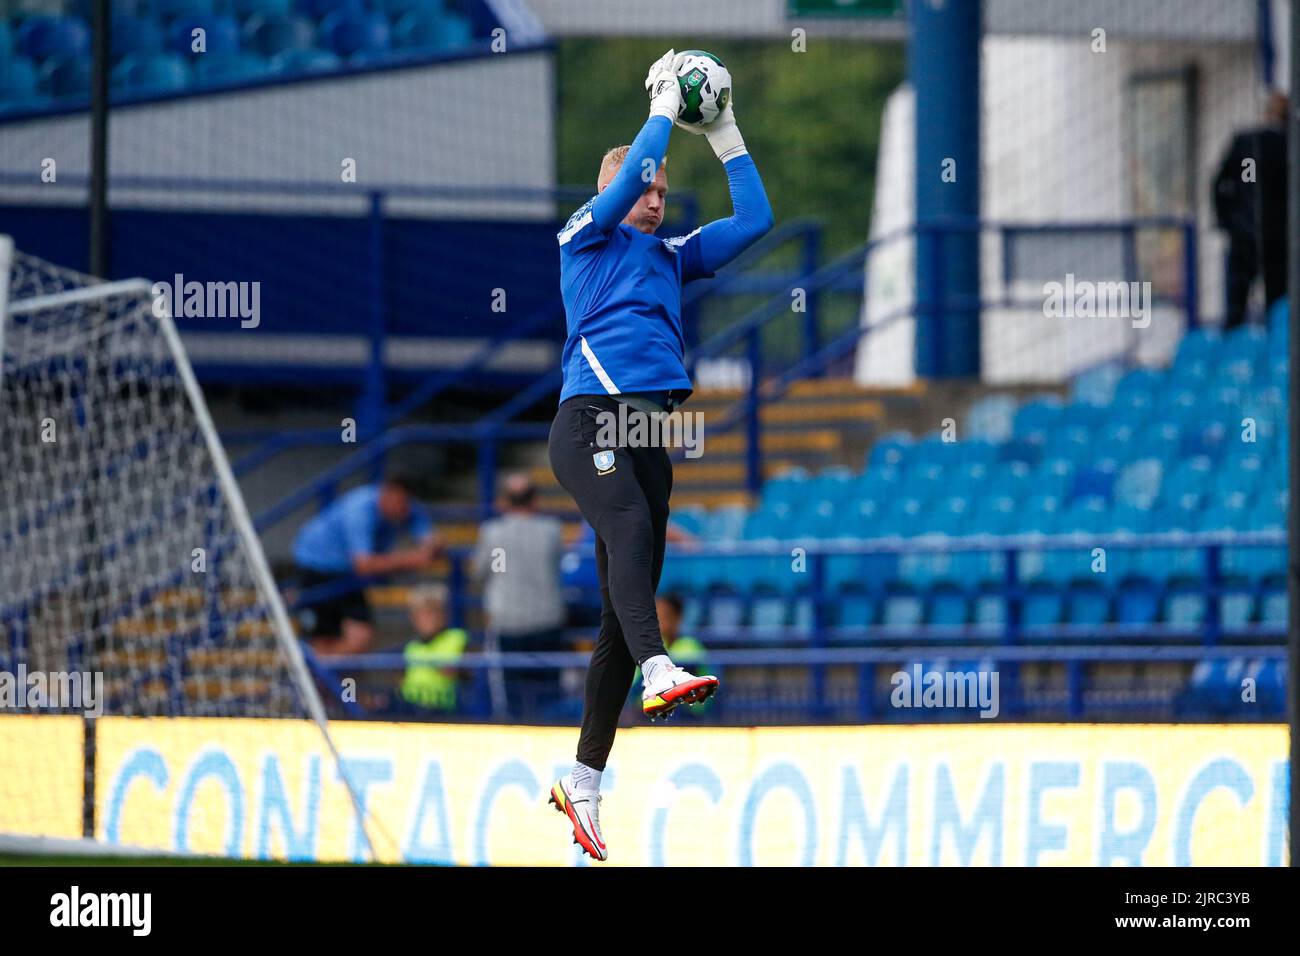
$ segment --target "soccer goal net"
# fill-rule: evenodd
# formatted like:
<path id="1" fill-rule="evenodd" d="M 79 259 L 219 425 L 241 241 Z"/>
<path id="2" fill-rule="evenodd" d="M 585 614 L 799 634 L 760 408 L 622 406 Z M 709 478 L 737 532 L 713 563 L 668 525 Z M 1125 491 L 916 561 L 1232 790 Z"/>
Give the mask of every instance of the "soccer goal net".
<path id="1" fill-rule="evenodd" d="M 355 792 L 333 746 L 318 696 L 173 323 L 143 280 L 105 283 L 16 251 L 0 236 L 0 427 L 6 458 L 0 481 L 0 847 L 134 847 L 241 857 L 368 858 L 372 850 Z"/>

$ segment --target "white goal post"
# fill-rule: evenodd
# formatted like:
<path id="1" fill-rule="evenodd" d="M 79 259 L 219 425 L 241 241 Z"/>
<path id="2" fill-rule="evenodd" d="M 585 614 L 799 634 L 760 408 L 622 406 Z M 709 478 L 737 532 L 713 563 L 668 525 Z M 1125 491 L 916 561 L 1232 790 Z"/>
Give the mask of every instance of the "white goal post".
<path id="1" fill-rule="evenodd" d="M 8 459 L 0 477 L 0 849 L 76 845 L 244 856 L 315 858 L 322 843 L 354 847 L 354 857 L 375 858 L 363 803 L 330 734 L 327 716 L 174 323 L 142 279 L 105 283 L 24 254 L 0 235 L 0 430 Z M 212 790 L 232 786 L 239 756 L 253 752 L 274 718 L 310 726 L 299 767 L 266 754 L 246 789 L 262 796 L 260 819 L 243 820 L 245 798 L 214 800 Z M 332 783 L 350 805 L 328 816 L 317 813 L 321 789 Z M 157 801 L 166 821 L 150 825 L 147 813 L 126 814 L 127 801 Z M 323 835 L 325 825 L 351 832 Z"/>

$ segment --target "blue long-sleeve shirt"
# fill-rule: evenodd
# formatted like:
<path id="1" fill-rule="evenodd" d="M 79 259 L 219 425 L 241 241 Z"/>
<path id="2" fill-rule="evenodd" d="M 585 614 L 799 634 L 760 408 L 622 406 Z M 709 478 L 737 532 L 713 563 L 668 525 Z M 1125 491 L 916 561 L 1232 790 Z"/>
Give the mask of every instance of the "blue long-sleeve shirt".
<path id="1" fill-rule="evenodd" d="M 658 167 L 665 153 L 672 124 L 666 117 L 651 116 L 633 142 L 622 165 L 605 190 L 583 204 L 558 234 L 561 263 L 561 283 L 568 333 L 564 349 L 562 401 L 574 395 L 673 391 L 681 401 L 693 390 L 683 365 L 684 345 L 681 322 L 681 286 L 687 282 L 710 276 L 770 229 L 774 218 L 756 167 L 747 153 L 725 163 L 734 215 L 710 223 L 684 236 L 665 238 L 644 234 L 622 222 L 648 186 L 642 176 L 648 158 Z"/>

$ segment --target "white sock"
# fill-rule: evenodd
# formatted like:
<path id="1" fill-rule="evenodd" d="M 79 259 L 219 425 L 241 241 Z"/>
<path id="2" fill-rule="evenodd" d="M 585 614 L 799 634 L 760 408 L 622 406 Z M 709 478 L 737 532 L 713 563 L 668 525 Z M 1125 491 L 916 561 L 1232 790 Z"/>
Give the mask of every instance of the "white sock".
<path id="1" fill-rule="evenodd" d="M 579 790 L 599 790 L 602 773 L 576 761 L 570 774 L 574 789 Z"/>
<path id="2" fill-rule="evenodd" d="M 644 684 L 654 684 L 664 669 L 673 667 L 671 659 L 664 653 L 650 658 L 641 664 Z"/>

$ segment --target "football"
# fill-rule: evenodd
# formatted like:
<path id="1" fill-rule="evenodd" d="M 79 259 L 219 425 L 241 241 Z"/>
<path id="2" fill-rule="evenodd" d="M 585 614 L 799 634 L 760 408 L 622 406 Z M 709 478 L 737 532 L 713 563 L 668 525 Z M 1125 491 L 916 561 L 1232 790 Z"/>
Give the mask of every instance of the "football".
<path id="1" fill-rule="evenodd" d="M 696 127 L 706 127 L 726 108 L 731 96 L 732 79 L 729 72 L 721 60 L 713 54 L 700 50 L 683 51 L 684 58 L 678 70 L 678 78 L 681 91 L 682 105 L 678 114 L 678 121 L 685 125 Z"/>

